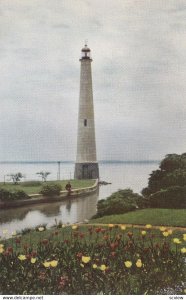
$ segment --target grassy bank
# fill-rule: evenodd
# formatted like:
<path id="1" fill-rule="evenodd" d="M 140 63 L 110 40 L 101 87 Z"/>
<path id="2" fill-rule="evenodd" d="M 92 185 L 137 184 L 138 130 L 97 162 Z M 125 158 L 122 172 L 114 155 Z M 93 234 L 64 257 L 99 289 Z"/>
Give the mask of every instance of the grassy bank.
<path id="1" fill-rule="evenodd" d="M 110 223 L 117 224 L 123 224 L 121 223 L 128 224 L 147 224 L 149 223 L 153 225 L 158 225 L 177 226 L 186 227 L 186 209 L 157 209 L 153 208 L 155 209 L 144 209 L 127 213 L 119 215 L 115 215 L 105 216 L 101 218 L 93 219 L 89 222 L 91 223 L 95 223 L 100 224 L 98 223 L 106 224 Z"/>
<path id="2" fill-rule="evenodd" d="M 0 184 L 0 188 L 2 188 L 10 191 L 17 190 L 23 190 L 25 193 L 30 194 L 35 194 L 39 193 L 44 183 L 40 181 L 30 181 L 28 182 L 24 181 L 26 182 L 21 182 L 17 185 L 16 185 L 12 183 L 7 183 L 5 184 L 1 182 Z M 72 189 L 83 188 L 85 188 L 91 186 L 95 183 L 95 180 L 70 180 L 71 186 L 72 184 Z M 62 180 L 60 181 L 47 181 L 46 183 L 48 184 L 53 183 L 57 184 L 61 184 L 62 188 L 62 190 L 65 190 L 65 187 L 67 183 L 69 180 Z"/>

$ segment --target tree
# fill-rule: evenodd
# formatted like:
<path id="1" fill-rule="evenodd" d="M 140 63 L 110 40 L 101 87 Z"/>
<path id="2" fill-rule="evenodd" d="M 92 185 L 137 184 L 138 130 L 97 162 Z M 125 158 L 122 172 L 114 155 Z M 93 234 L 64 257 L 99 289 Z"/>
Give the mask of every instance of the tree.
<path id="1" fill-rule="evenodd" d="M 186 207 L 186 198 L 184 194 L 186 190 L 186 152 L 180 155 L 176 154 L 167 154 L 164 159 L 160 163 L 159 168 L 151 173 L 149 179 L 147 187 L 142 190 L 142 195 L 147 198 L 151 207 L 177 208 L 181 208 Z"/>
<path id="2" fill-rule="evenodd" d="M 21 179 L 22 178 L 24 177 L 22 173 L 19 172 L 15 174 L 11 174 L 7 176 L 10 176 L 10 178 L 13 182 L 14 184 L 18 184 L 18 183 Z"/>
<path id="3" fill-rule="evenodd" d="M 160 169 L 163 171 L 170 172 L 175 170 L 181 168 L 182 164 L 182 157 L 180 155 L 176 154 L 167 154 L 165 158 L 161 161 L 160 165 Z"/>
<path id="4" fill-rule="evenodd" d="M 173 208 L 177 209 L 186 208 L 186 186 L 171 186 L 173 187 L 168 187 L 167 189 L 159 191 L 151 195 L 150 195 L 148 200 L 149 202 L 149 206 L 155 208 Z"/>
<path id="5" fill-rule="evenodd" d="M 52 173 L 45 171 L 42 171 L 35 173 L 41 177 L 43 182 L 46 182 L 47 176 Z"/>

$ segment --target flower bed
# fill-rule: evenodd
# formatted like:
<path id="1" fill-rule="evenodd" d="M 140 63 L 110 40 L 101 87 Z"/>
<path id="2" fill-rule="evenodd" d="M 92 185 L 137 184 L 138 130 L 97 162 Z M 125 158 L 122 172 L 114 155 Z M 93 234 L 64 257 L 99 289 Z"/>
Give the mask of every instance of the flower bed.
<path id="1" fill-rule="evenodd" d="M 12 239 L 2 241 L 0 247 L 0 264 L 1 268 L 0 277 L 0 294 L 118 294 L 161 294 L 165 291 L 171 288 L 179 294 L 184 294 L 184 289 L 183 285 L 185 268 L 184 259 L 186 252 L 186 234 L 179 231 L 174 232 L 163 227 L 158 230 L 153 230 L 149 224 L 142 230 L 127 229 L 124 225 L 118 226 L 110 224 L 106 227 L 86 226 L 79 227 L 75 225 L 67 227 L 63 225 L 59 226 L 51 230 L 41 227 L 24 235 L 18 236 L 14 233 Z"/>

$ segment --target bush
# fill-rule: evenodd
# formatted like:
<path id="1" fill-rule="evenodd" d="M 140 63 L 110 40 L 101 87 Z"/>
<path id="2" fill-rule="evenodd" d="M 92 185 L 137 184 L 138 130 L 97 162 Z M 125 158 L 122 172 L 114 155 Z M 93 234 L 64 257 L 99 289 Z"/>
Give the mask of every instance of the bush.
<path id="1" fill-rule="evenodd" d="M 184 153 L 180 155 L 174 154 L 168 154 L 161 162 L 159 168 L 151 173 L 148 182 L 148 187 L 144 188 L 142 191 L 142 195 L 146 197 L 150 196 L 150 195 L 160 191 L 163 189 L 167 189 L 168 187 L 179 186 L 185 186 L 186 184 L 186 153 Z"/>
<path id="2" fill-rule="evenodd" d="M 135 193 L 130 189 L 127 189 L 123 190 L 118 190 L 120 191 L 114 193 L 109 197 L 105 200 L 102 200 L 98 201 L 97 208 L 97 213 L 94 217 L 94 218 L 101 217 L 105 215 L 120 214 L 126 213 L 130 211 L 132 211 L 140 207 L 141 208 L 145 207 L 146 200 L 143 199 L 139 194 Z"/>
<path id="3" fill-rule="evenodd" d="M 53 196 L 60 195 L 60 192 L 62 188 L 60 184 L 44 184 L 40 192 L 42 195 L 47 196 Z"/>
<path id="4" fill-rule="evenodd" d="M 0 189 L 0 200 L 3 201 L 9 201 L 13 200 L 12 197 L 13 199 L 12 195 L 12 192 L 9 191 L 5 189 Z"/>
<path id="5" fill-rule="evenodd" d="M 25 192 L 21 190 L 16 190 L 18 191 L 15 191 L 11 194 L 13 194 L 13 198 L 15 198 L 12 200 L 17 200 L 26 199 L 30 198 Z"/>
<path id="6" fill-rule="evenodd" d="M 180 187 L 182 186 L 172 186 L 174 187 L 170 187 L 164 190 L 161 190 L 149 196 L 149 206 L 153 208 L 174 208 L 178 209 L 182 208 L 186 208 L 186 186 Z"/>
<path id="7" fill-rule="evenodd" d="M 9 191 L 5 189 L 1 188 L 3 189 L 0 189 L 0 201 L 13 201 L 17 200 L 26 199 L 30 198 L 25 192 L 21 190 Z"/>

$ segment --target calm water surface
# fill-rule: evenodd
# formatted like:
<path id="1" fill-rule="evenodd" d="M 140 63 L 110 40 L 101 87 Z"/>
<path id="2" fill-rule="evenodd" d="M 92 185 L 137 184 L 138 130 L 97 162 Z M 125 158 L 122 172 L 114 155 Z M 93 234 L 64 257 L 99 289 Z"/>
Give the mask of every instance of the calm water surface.
<path id="1" fill-rule="evenodd" d="M 100 186 L 99 192 L 93 194 L 88 196 L 69 201 L 46 204 L 41 204 L 6 210 L 0 210 L 0 236 L 4 229 L 8 229 L 10 233 L 15 230 L 21 230 L 28 227 L 34 227 L 40 224 L 46 223 L 49 227 L 54 224 L 56 219 L 65 223 L 72 223 L 81 222 L 86 219 L 90 219 L 96 212 L 96 205 L 98 200 L 105 198 L 119 189 L 128 188 L 130 187 L 134 192 L 139 192 L 147 185 L 149 174 L 158 167 L 158 163 L 151 163 L 100 163 L 99 167 L 100 169 L 100 179 L 112 183 L 111 185 Z M 0 164 L 0 181 L 3 181 L 7 174 L 19 172 L 23 173 L 25 176 L 25 180 L 30 180 L 37 179 L 36 173 L 42 170 L 52 172 L 47 179 L 52 180 L 57 179 L 57 171 L 58 173 L 57 163 L 34 163 L 30 164 L 26 163 L 6 164 Z M 61 163 L 61 179 L 69 179 L 73 178 L 74 167 L 74 163 Z"/>

